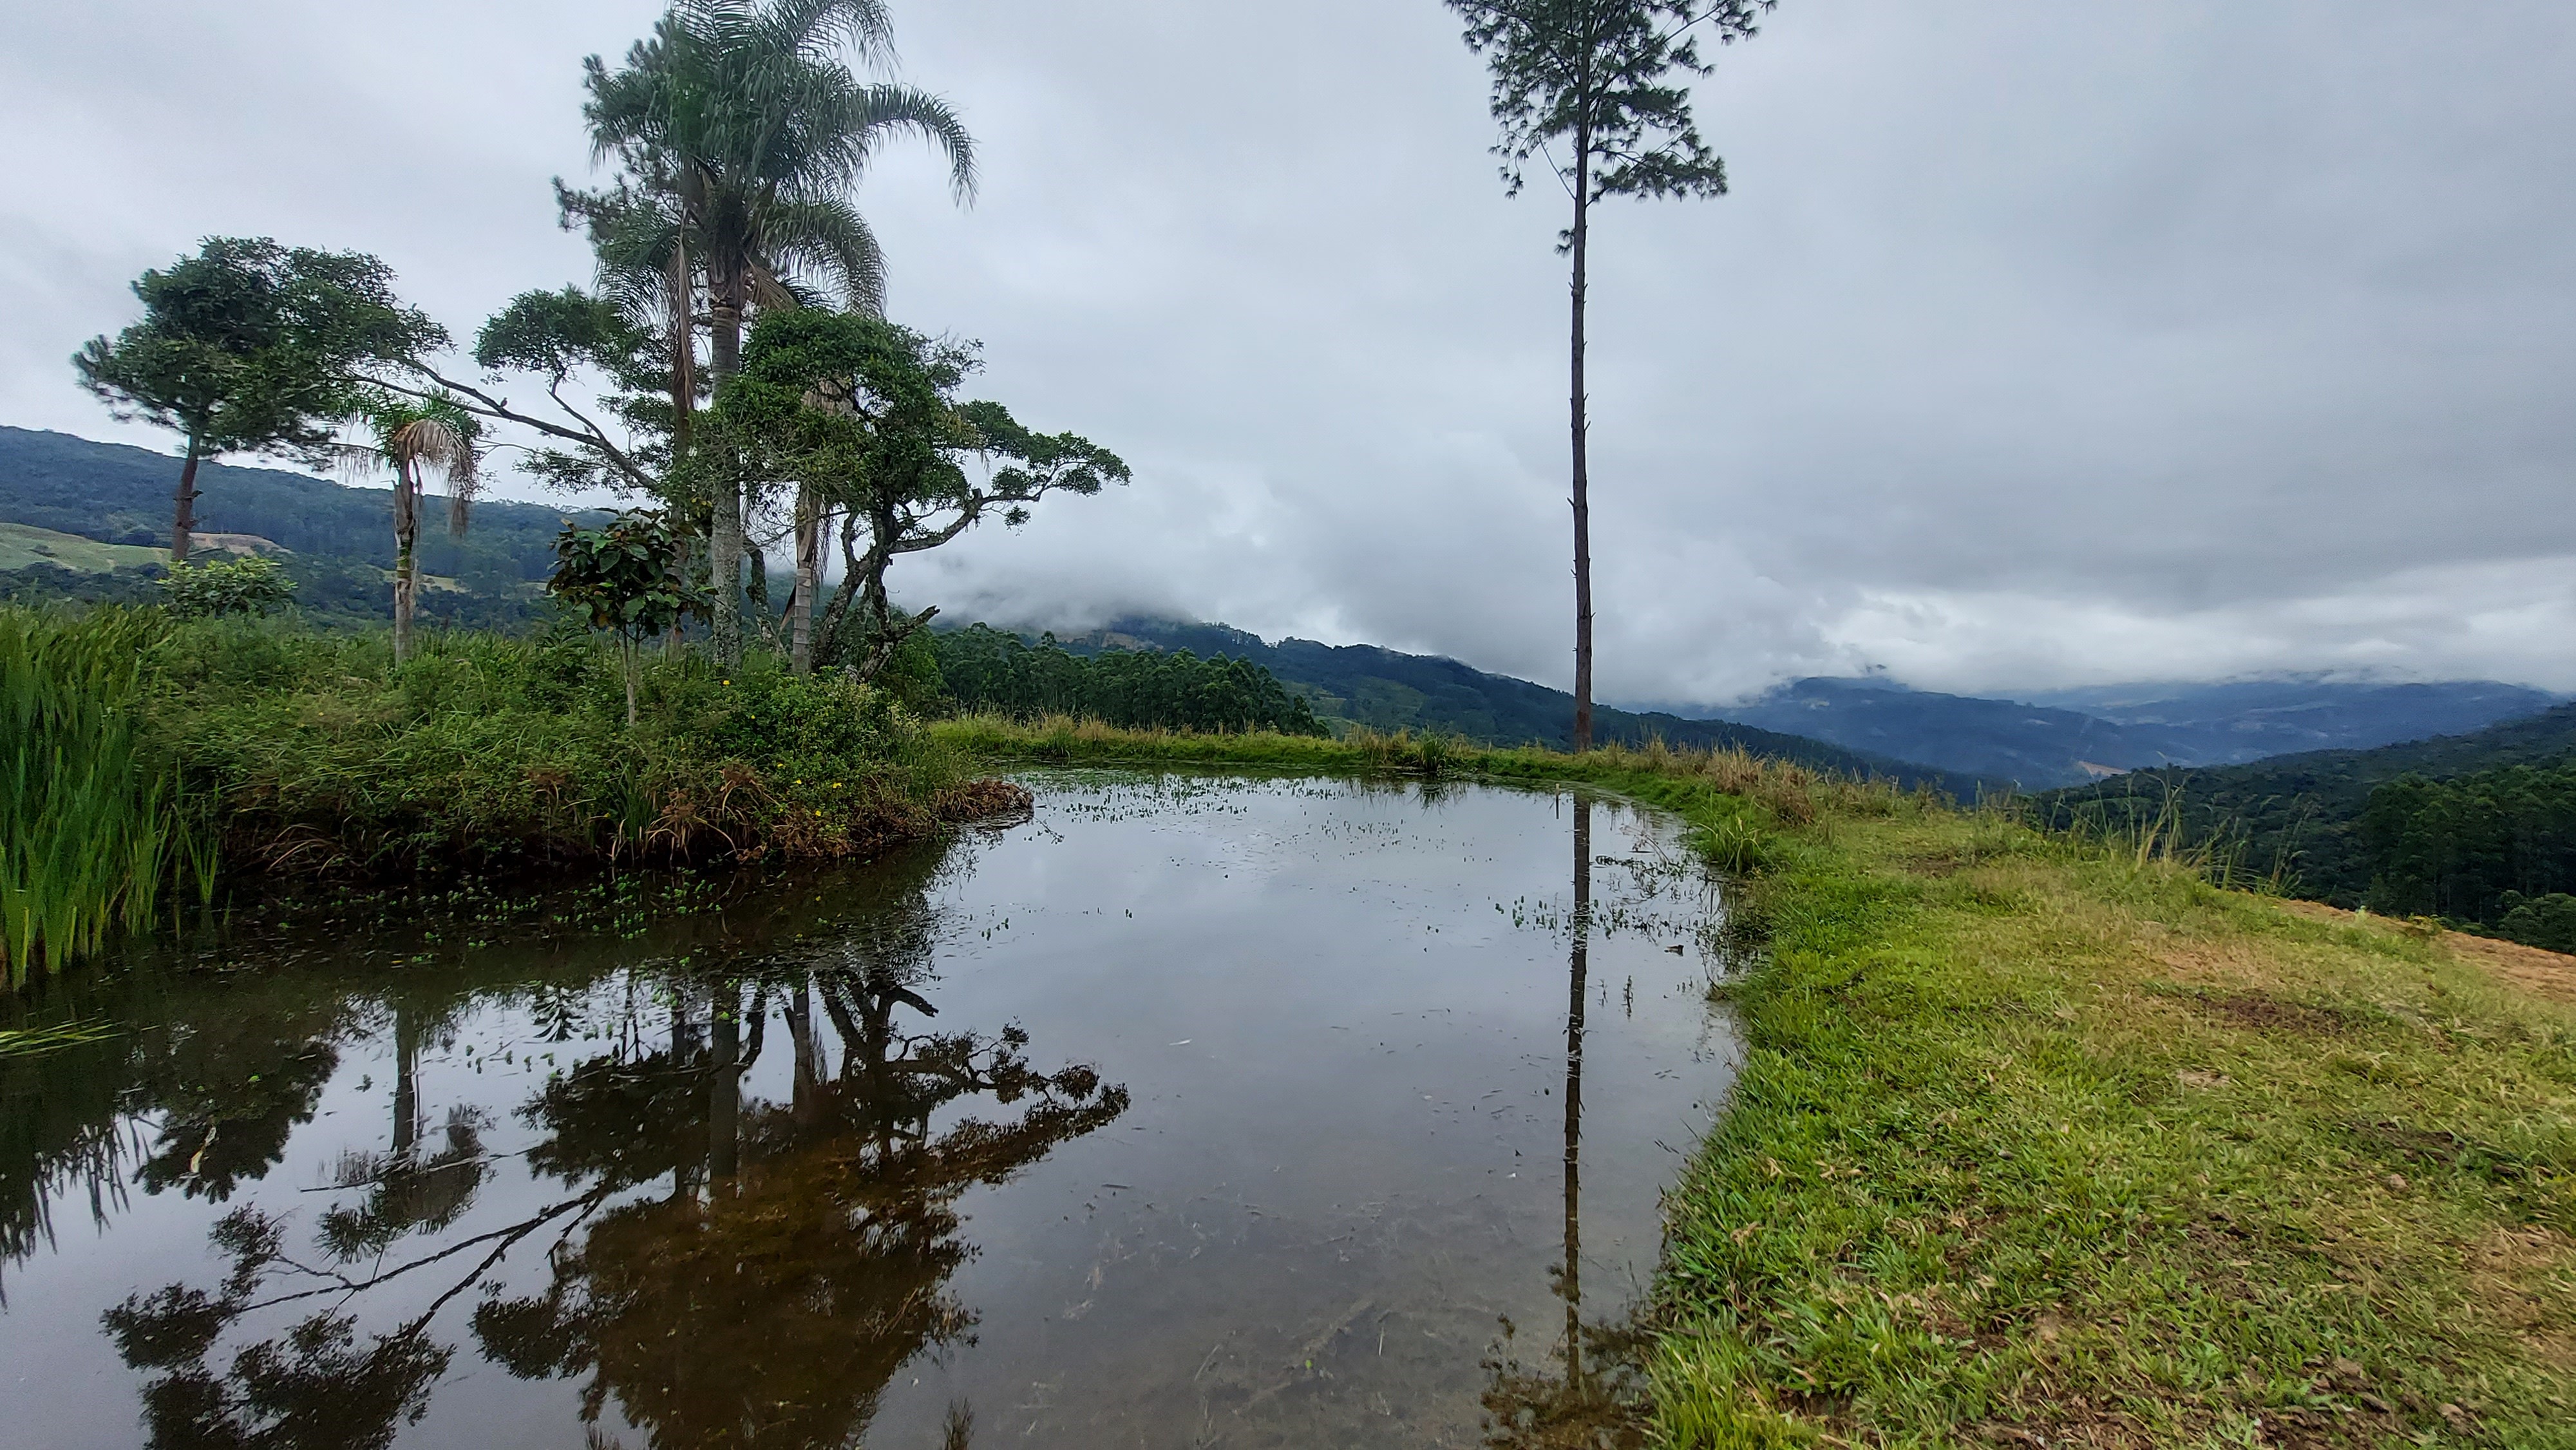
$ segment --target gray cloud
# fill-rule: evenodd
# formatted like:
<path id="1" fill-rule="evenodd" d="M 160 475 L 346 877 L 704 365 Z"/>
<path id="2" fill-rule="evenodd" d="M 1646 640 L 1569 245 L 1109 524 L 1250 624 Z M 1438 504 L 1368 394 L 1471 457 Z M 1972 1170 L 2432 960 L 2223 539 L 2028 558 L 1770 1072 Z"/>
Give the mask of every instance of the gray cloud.
<path id="1" fill-rule="evenodd" d="M 1700 103 L 1737 188 L 1715 203 L 1612 207 L 1601 228 L 1593 353 L 1604 692 L 1629 699 L 1718 700 L 1785 674 L 1883 664 L 1919 684 L 1980 689 L 2283 669 L 2503 677 L 2574 688 L 2576 235 L 2576 11 L 2551 3 L 2089 6 L 1789 0 L 1757 42 L 1726 52 Z M 1481 75 L 1434 0 L 1330 0 L 1267 10 L 1176 1 L 955 0 L 898 7 L 908 75 L 961 104 L 987 156 L 980 203 L 952 208 L 930 157 L 890 156 L 863 197 L 893 255 L 895 315 L 988 344 L 986 388 L 1038 426 L 1078 428 L 1129 456 L 1137 484 L 906 566 L 901 588 L 966 613 L 1076 623 L 1138 608 L 1439 652 L 1561 684 L 1567 675 L 1560 196 L 1502 197 L 1492 175 Z M 0 209 L 0 280 L 22 304 L 0 352 L 0 420 L 111 435 L 62 362 L 79 339 L 126 316 L 125 281 L 214 230 L 375 249 L 460 333 L 514 290 L 580 278 L 581 248 L 553 229 L 546 176 L 585 174 L 576 60 L 642 33 L 651 4 L 181 5 L 173 0 L 23 18 L 0 66 L 0 123 L 45 143 Z"/>

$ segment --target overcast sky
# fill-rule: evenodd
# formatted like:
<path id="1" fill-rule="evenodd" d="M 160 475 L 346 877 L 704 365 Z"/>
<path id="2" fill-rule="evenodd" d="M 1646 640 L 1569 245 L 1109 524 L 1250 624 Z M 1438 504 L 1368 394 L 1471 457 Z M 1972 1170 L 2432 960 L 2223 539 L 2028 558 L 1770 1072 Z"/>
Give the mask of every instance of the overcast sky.
<path id="1" fill-rule="evenodd" d="M 1725 51 L 1698 104 L 1735 187 L 1717 201 L 1610 205 L 1595 228 L 1593 476 L 1603 695 L 1628 702 L 1719 702 L 1787 676 L 1882 667 L 1919 686 L 1979 691 L 2296 670 L 2576 683 L 2576 10 L 2563 1 L 2102 4 L 1787 0 L 1756 41 Z M 890 156 L 860 194 L 890 254 L 896 320 L 986 344 L 980 388 L 1036 427 L 1082 431 L 1135 465 L 1134 486 L 899 566 L 898 592 L 969 616 L 1075 626 L 1134 610 L 1436 653 L 1561 685 L 1570 671 L 1561 192 L 1505 200 L 1494 177 L 1483 73 L 1437 0 L 895 0 L 905 79 L 951 98 L 980 141 L 983 193 L 961 211 L 926 153 Z M 518 290 L 587 280 L 585 250 L 555 228 L 548 177 L 587 177 L 578 60 L 622 51 L 658 13 L 650 0 L 99 1 L 18 12 L 0 54 L 0 129 L 20 139 L 0 208 L 0 422 L 152 444 L 72 386 L 66 356 L 131 317 L 130 278 L 218 232 L 377 252 L 460 335 Z"/>

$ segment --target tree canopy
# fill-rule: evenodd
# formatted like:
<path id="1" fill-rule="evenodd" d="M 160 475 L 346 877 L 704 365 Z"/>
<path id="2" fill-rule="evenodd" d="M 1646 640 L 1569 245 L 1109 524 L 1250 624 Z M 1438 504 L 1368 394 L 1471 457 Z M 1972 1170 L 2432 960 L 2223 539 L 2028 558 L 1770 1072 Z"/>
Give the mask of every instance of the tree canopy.
<path id="1" fill-rule="evenodd" d="M 371 255 L 285 247 L 272 240 L 214 237 L 167 269 L 149 270 L 132 285 L 145 315 L 113 338 L 95 337 L 72 358 L 77 377 L 122 420 L 140 419 L 182 434 L 188 451 L 174 499 L 173 559 L 185 560 L 194 523 L 195 478 L 199 460 L 248 450 L 324 462 L 357 382 L 447 343 L 445 331 L 395 295 L 391 270 Z"/>
<path id="2" fill-rule="evenodd" d="M 1724 194 L 1724 162 L 1704 143 L 1692 115 L 1687 80 L 1710 72 L 1698 49 L 1703 36 L 1724 44 L 1753 35 L 1757 18 L 1777 0 L 1446 0 L 1465 22 L 1468 47 L 1488 60 L 1492 78 L 1490 104 L 1503 133 L 1495 148 L 1509 192 L 1518 195 L 1535 158 L 1573 193 L 1594 200 L 1623 195 L 1658 197 Z"/>
<path id="3" fill-rule="evenodd" d="M 1048 635 L 1032 646 L 1015 635 L 980 625 L 932 636 L 943 685 L 965 709 L 994 711 L 1022 718 L 1051 714 L 1096 718 L 1121 727 L 1232 731 L 1271 730 L 1286 734 L 1325 735 L 1306 697 L 1291 692 L 1263 665 L 1220 655 L 1204 659 L 1187 650 L 1112 650 L 1086 656 L 1065 651 Z"/>
<path id="4" fill-rule="evenodd" d="M 754 328 L 741 373 L 720 391 L 712 416 L 751 477 L 799 489 L 839 516 L 844 577 L 824 620 L 821 656 L 851 665 L 867 677 L 930 613 L 899 618 L 887 599 L 886 574 L 895 558 L 945 545 L 991 515 L 1014 527 L 1028 521 L 1030 505 L 1052 492 L 1093 495 L 1132 476 L 1123 459 L 1077 434 L 1040 434 L 1020 424 L 1002 404 L 956 396 L 980 363 L 972 346 L 938 339 L 859 314 L 796 310 L 768 314 Z"/>
<path id="5" fill-rule="evenodd" d="M 656 295 L 670 322 L 671 388 L 685 438 L 694 344 L 694 299 L 703 293 L 710 339 L 710 372 L 719 386 L 738 366 L 742 324 L 751 311 L 801 307 L 835 296 L 864 313 L 882 310 L 885 272 L 882 248 L 849 194 L 885 142 L 909 132 L 945 151 L 958 198 L 970 197 L 975 183 L 973 143 L 956 114 L 941 99 L 896 82 L 861 80 L 846 58 L 879 65 L 892 57 L 891 16 L 882 0 L 681 0 L 613 71 L 596 55 L 586 60 L 587 119 L 596 158 L 619 163 L 618 181 L 605 192 L 558 191 L 567 219 L 585 220 L 601 250 L 602 274 L 639 299 Z M 746 508 L 737 471 L 719 466 L 699 470 L 696 481 L 706 500 L 717 656 L 730 661 L 742 644 L 738 575 L 746 546 Z"/>

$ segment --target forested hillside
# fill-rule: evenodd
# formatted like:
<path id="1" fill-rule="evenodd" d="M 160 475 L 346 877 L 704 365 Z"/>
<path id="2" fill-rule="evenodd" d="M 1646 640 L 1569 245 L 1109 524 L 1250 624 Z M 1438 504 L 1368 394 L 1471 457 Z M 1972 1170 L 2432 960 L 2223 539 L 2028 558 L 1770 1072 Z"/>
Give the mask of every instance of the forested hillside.
<path id="1" fill-rule="evenodd" d="M 386 573 L 393 561 L 389 490 L 352 487 L 280 469 L 207 464 L 199 472 L 201 530 L 207 534 L 251 536 L 279 547 L 308 612 L 376 619 L 390 614 Z M 166 548 L 177 459 L 143 448 L 96 442 L 64 434 L 0 427 L 0 521 L 112 545 Z M 551 567 L 554 540 L 571 510 L 496 500 L 476 504 L 466 536 L 452 539 L 442 523 L 421 531 L 422 570 L 433 581 L 421 599 L 424 616 L 459 625 L 504 625 L 525 618 L 537 605 L 536 588 Z M 53 555 L 0 571 L 0 596 L 150 599 L 153 568 L 127 558 L 103 560 L 52 544 Z M 445 500 L 432 499 L 430 513 L 443 521 Z"/>
<path id="2" fill-rule="evenodd" d="M 2146 771 L 2039 797 L 2041 817 L 2059 826 L 2081 819 L 2117 832 L 2134 832 L 2164 818 L 2181 822 L 2187 841 L 2216 845 L 2256 876 L 2276 876 L 2294 893 L 2340 906 L 2435 914 L 2501 929 L 2514 904 L 2502 900 L 2509 889 L 2531 897 L 2569 890 L 2562 810 L 2567 766 L 2576 766 L 2576 704 L 2473 732 L 2362 751 L 2310 752 L 2240 766 Z"/>
<path id="3" fill-rule="evenodd" d="M 979 625 L 931 636 L 943 688 L 963 709 L 992 711 L 1022 719 L 1051 714 L 1093 718 L 1124 727 L 1156 727 L 1211 731 L 1273 730 L 1289 735 L 1325 735 L 1306 697 L 1292 693 L 1269 670 L 1240 656 L 1200 658 L 1188 650 L 1104 650 L 1075 654 L 1044 638 L 1033 645 L 1016 635 Z"/>

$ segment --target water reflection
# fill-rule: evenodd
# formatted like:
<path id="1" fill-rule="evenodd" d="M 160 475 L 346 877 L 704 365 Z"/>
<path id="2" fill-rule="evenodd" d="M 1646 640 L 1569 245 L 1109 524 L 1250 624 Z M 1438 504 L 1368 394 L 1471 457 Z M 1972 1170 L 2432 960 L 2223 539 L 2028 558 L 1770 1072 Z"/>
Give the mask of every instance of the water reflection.
<path id="1" fill-rule="evenodd" d="M 351 1195 L 320 1212 L 308 1249 L 292 1246 L 286 1218 L 239 1208 L 216 1223 L 209 1244 L 231 1267 L 214 1287 L 176 1283 L 108 1310 L 104 1322 L 126 1364 L 152 1376 L 142 1393 L 151 1445 L 171 1449 L 258 1444 L 382 1446 L 421 1415 L 455 1351 L 428 1331 L 448 1302 L 484 1288 L 469 1320 L 478 1351 L 516 1377 L 578 1379 L 581 1416 L 599 1445 L 630 1431 L 652 1446 L 851 1444 L 859 1438 L 894 1370 L 923 1350 L 954 1341 L 976 1321 L 942 1286 L 969 1254 L 954 1203 L 970 1186 L 998 1184 L 1060 1143 L 1111 1122 L 1129 1099 L 1084 1065 L 1044 1073 L 1029 1062 L 1027 1032 L 929 1032 L 933 936 L 924 880 L 814 955 L 761 962 L 749 973 L 669 976 L 619 1019 L 577 1024 L 608 1046 L 554 1075 L 515 1115 L 538 1135 L 523 1158 L 560 1193 L 515 1221 L 452 1241 L 436 1241 L 471 1204 L 487 1169 L 481 1115 L 460 1105 L 424 1135 L 419 1050 L 461 1002 L 392 1001 L 391 1129 L 384 1150 L 344 1152 L 331 1185 Z M 242 1060 L 243 1042 L 194 1044 L 145 1088 L 168 1114 L 141 1182 L 221 1198 L 274 1161 L 289 1126 L 308 1118 L 336 1059 L 325 1025 L 311 1036 L 260 1039 L 255 1071 L 190 1077 L 183 1063 Z M 765 1051 L 772 1017 L 782 1018 L 795 1063 L 788 1102 L 746 1101 L 741 1084 Z M 438 1292 L 389 1330 L 361 1336 L 357 1311 L 378 1290 L 411 1290 L 427 1280 Z M 540 1293 L 509 1296 L 487 1277 L 529 1240 L 541 1242 L 550 1280 Z M 217 1341 L 267 1311 L 321 1301 L 323 1306 L 223 1360 Z M 838 1046 L 838 1067 L 810 1009 L 818 1000 Z M 392 1252 L 407 1238 L 426 1240 L 408 1259 Z M 658 1005 L 668 1034 L 643 1020 Z"/>
<path id="2" fill-rule="evenodd" d="M 907 1034 L 898 1007 L 929 1015 L 931 1007 L 893 971 L 828 968 L 759 980 L 751 1046 L 735 1056 L 737 983 L 716 983 L 710 1048 L 704 1056 L 709 1152 L 702 1184 L 681 1169 L 670 1196 L 634 1201 L 603 1214 L 578 1247 L 552 1256 L 552 1282 L 542 1294 L 489 1300 L 472 1315 L 482 1352 L 520 1378 L 582 1377 L 582 1418 L 596 1423 L 608 1401 L 654 1446 L 851 1444 L 872 1417 L 883 1385 L 916 1352 L 953 1341 L 976 1321 L 942 1286 L 968 1254 L 954 1202 L 972 1184 L 997 1184 L 1066 1139 L 1102 1127 L 1126 1108 L 1126 1094 L 1080 1066 L 1045 1075 L 1026 1061 L 1027 1034 Z M 572 1123 L 613 1132 L 617 1106 L 650 1107 L 634 1087 L 666 1066 L 608 1060 L 586 1065 L 527 1110 L 561 1141 Z M 799 1069 L 790 1103 L 741 1102 L 740 1077 L 757 1059 L 772 997 L 783 999 Z M 804 999 L 819 996 L 841 1038 L 841 1068 L 823 1077 Z M 967 1118 L 935 1131 L 933 1116 L 970 1096 L 1020 1108 L 1003 1121 Z"/>
<path id="3" fill-rule="evenodd" d="M 30 1376 L 84 1388 L 32 1409 L 36 1441 L 87 1444 L 161 1447 L 562 1443 L 574 1423 L 591 1446 L 963 1444 L 979 1436 L 1064 1444 L 1610 1445 L 1635 1443 L 1635 1376 L 1619 1335 L 1656 1255 L 1654 1198 L 1722 1087 L 1728 1050 L 1687 947 L 1708 916 L 1656 824 L 1617 804 L 1495 791 L 1185 782 L 1059 787 L 1032 831 L 756 893 L 658 917 L 622 905 L 605 930 L 405 921 L 218 956 L 251 970 L 69 978 L 42 1001 L 0 1006 L 7 1025 L 102 1024 L 42 1057 L 0 1057 L 0 1247 L 14 1276 L 0 1308 L 0 1352 Z"/>
<path id="4" fill-rule="evenodd" d="M 1551 1272 L 1553 1293 L 1563 1302 L 1563 1328 L 1554 1350 L 1558 1369 L 1534 1368 L 1500 1356 L 1488 1361 L 1490 1381 L 1483 1400 L 1489 1419 L 1487 1444 L 1517 1450 L 1607 1450 L 1644 1445 L 1646 1422 L 1640 1355 L 1646 1344 L 1645 1328 L 1630 1317 L 1588 1325 L 1582 1313 L 1581 1158 L 1585 1037 L 1593 918 L 1593 801 L 1577 793 L 1571 800 L 1573 851 L 1563 1101 L 1563 1200 L 1562 1259 Z"/>

